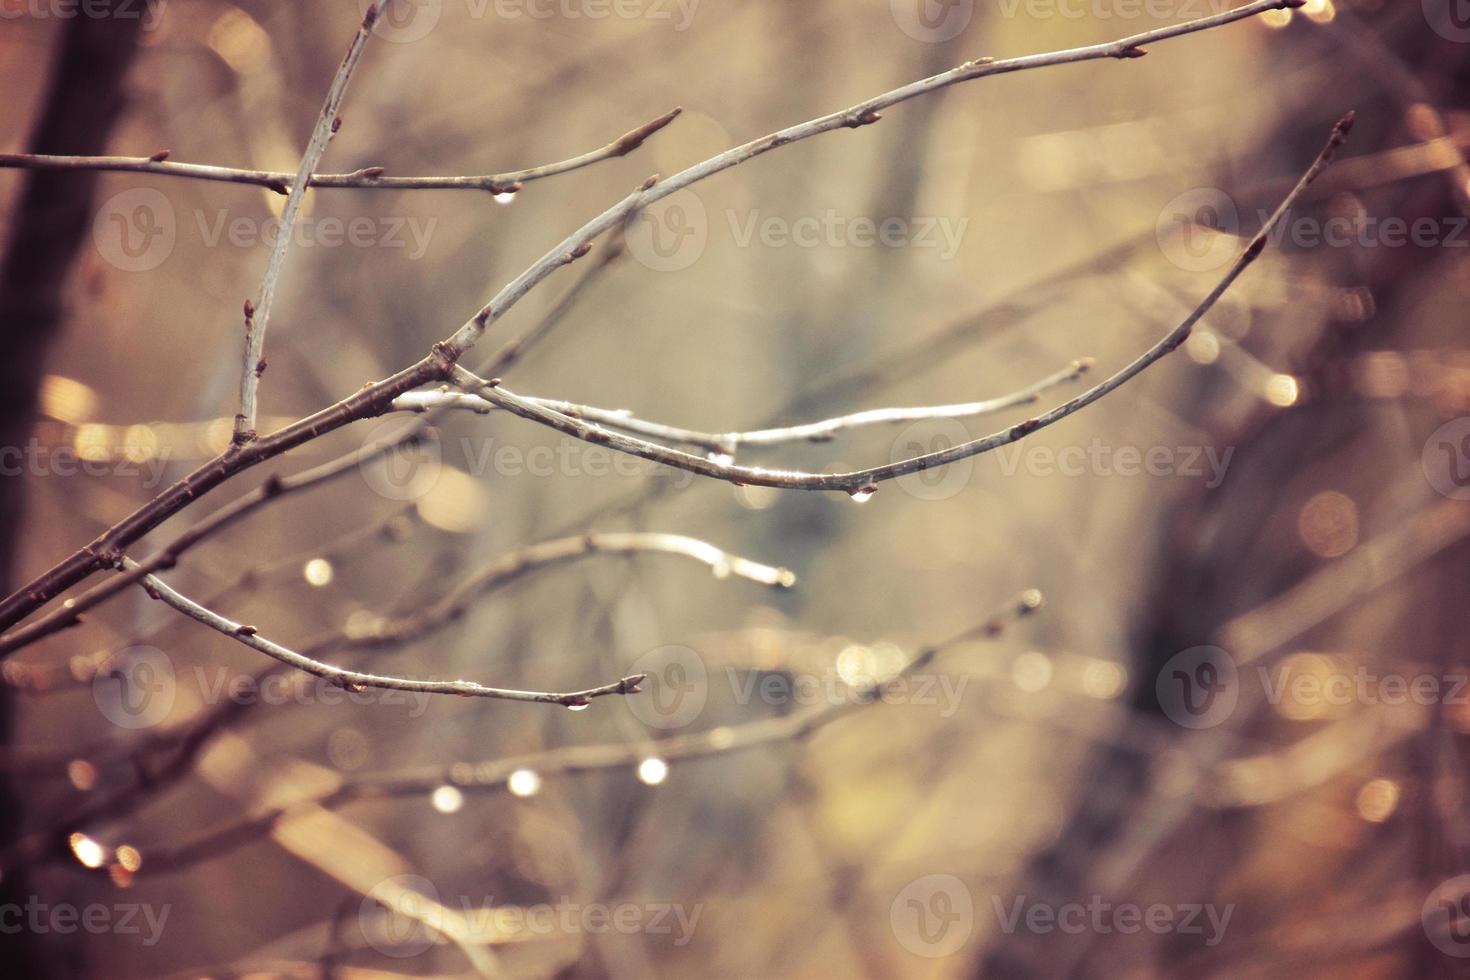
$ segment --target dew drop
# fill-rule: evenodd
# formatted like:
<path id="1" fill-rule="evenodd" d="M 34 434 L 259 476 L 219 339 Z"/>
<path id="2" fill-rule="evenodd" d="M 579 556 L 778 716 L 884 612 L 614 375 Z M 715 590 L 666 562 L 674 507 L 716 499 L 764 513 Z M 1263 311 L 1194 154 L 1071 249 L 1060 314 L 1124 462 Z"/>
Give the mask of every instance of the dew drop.
<path id="1" fill-rule="evenodd" d="M 734 457 L 732 453 L 721 451 L 711 451 L 706 455 L 708 460 L 718 466 L 728 466 L 734 463 Z"/>
<path id="2" fill-rule="evenodd" d="M 507 780 L 507 787 L 512 794 L 519 797 L 529 797 L 535 795 L 541 787 L 541 777 L 535 771 L 528 769 L 518 769 L 511 773 Z"/>
<path id="3" fill-rule="evenodd" d="M 493 200 L 498 204 L 507 205 L 514 201 L 516 195 L 516 191 L 503 191 L 493 195 Z"/>
<path id="4" fill-rule="evenodd" d="M 438 787 L 431 793 L 431 804 L 436 811 L 446 814 L 451 814 L 457 812 L 463 807 L 464 799 L 463 792 L 454 786 L 446 784 Z"/>
<path id="5" fill-rule="evenodd" d="M 637 769 L 638 779 L 648 785 L 657 785 L 663 782 L 668 777 L 669 768 L 665 760 L 655 757 L 649 757 L 641 761 Z"/>
<path id="6" fill-rule="evenodd" d="M 713 577 L 719 580 L 727 579 L 732 573 L 732 568 L 731 564 L 727 559 L 721 558 L 714 563 L 711 567 Z"/>
<path id="7" fill-rule="evenodd" d="M 71 850 L 77 861 L 85 867 L 94 869 L 102 866 L 107 856 L 107 851 L 101 844 L 81 833 L 72 833 L 68 839 Z"/>
<path id="8" fill-rule="evenodd" d="M 566 707 L 571 711 L 585 711 L 590 705 L 586 702 L 580 703 L 568 704 Z"/>
<path id="9" fill-rule="evenodd" d="M 871 485 L 855 490 L 849 491 L 850 498 L 856 503 L 864 503 L 871 499 L 877 491 L 877 487 Z"/>
<path id="10" fill-rule="evenodd" d="M 303 576 L 310 585 L 317 587 L 323 587 L 331 583 L 334 577 L 334 569 L 330 561 L 324 558 L 314 558 L 305 563 L 303 570 Z"/>

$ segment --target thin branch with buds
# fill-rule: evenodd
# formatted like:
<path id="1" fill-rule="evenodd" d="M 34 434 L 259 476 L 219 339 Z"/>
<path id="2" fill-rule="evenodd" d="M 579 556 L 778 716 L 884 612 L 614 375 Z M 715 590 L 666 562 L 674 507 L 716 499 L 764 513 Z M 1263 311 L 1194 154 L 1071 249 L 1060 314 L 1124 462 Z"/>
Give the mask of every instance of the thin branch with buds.
<path id="1" fill-rule="evenodd" d="M 782 589 L 796 585 L 795 572 L 737 556 L 701 539 L 675 534 L 647 532 L 589 532 L 584 534 L 558 538 L 523 547 L 481 567 L 419 612 L 382 622 L 370 629 L 351 633 L 339 633 L 311 645 L 312 655 L 393 645 L 418 639 L 463 617 L 469 611 L 471 600 L 502 587 L 528 571 L 598 554 L 629 555 L 644 553 L 663 553 L 691 559 L 709 567 L 717 578 L 736 577 Z"/>
<path id="2" fill-rule="evenodd" d="M 673 121 L 683 110 L 680 106 L 628 132 L 604 146 L 561 161 L 499 174 L 470 176 L 388 176 L 383 166 L 364 167 L 349 173 L 308 175 L 307 187 L 400 190 L 429 189 L 482 191 L 495 194 L 516 193 L 527 183 L 575 171 L 605 160 L 624 156 L 636 149 L 649 137 Z M 263 187 L 283 195 L 290 194 L 296 174 L 170 161 L 166 150 L 149 157 L 106 156 L 74 156 L 8 153 L 0 154 L 0 169 L 63 169 L 139 173 Z"/>
<path id="3" fill-rule="evenodd" d="M 140 581 L 149 594 L 187 616 L 257 651 L 304 672 L 333 682 L 348 690 L 384 689 L 418 693 L 451 695 L 554 704 L 580 708 L 599 696 L 636 694 L 646 675 L 634 674 L 611 683 L 580 691 L 561 693 L 517 690 L 490 687 L 466 680 L 442 681 L 422 680 L 349 670 L 312 659 L 259 635 L 254 627 L 232 621 L 184 596 L 155 576 L 147 575 Z M 131 560 L 124 559 L 125 567 Z"/>
<path id="4" fill-rule="evenodd" d="M 341 125 L 340 107 L 352 75 L 359 61 L 378 15 L 378 5 L 370 4 L 348 49 L 329 86 L 327 95 L 294 179 L 281 218 L 281 228 L 273 245 L 257 301 L 246 300 L 244 306 L 245 346 L 239 396 L 240 408 L 235 420 L 231 445 L 238 447 L 255 438 L 259 378 L 267 366 L 263 356 L 264 342 L 275 295 L 294 228 L 304 202 L 308 181 L 320 162 L 328 143 Z"/>
<path id="5" fill-rule="evenodd" d="M 1047 390 L 1079 379 L 1093 366 L 1093 358 L 1076 359 L 1066 368 L 1010 394 L 979 401 L 947 405 L 874 409 L 797 425 L 740 432 L 712 433 L 645 421 L 626 410 L 610 410 L 553 399 L 529 397 L 524 400 L 565 416 L 664 441 L 693 445 L 732 457 L 742 446 L 769 446 L 795 442 L 825 442 L 834 440 L 841 431 L 866 427 L 936 419 L 957 419 L 990 414 L 1038 401 Z M 450 407 L 485 413 L 499 407 L 480 395 L 462 391 L 411 392 L 394 400 L 394 410 L 425 411 L 438 407 Z"/>
<path id="6" fill-rule="evenodd" d="M 592 241 L 642 208 L 696 182 L 779 147 L 836 129 L 864 126 L 877 121 L 881 109 L 964 81 L 1036 68 L 1107 58 L 1132 60 L 1145 52 L 1142 46 L 1233 23 L 1271 10 L 1299 7 L 1305 0 L 1257 0 L 1234 10 L 1092 46 L 1004 60 L 982 59 L 894 90 L 843 111 L 820 117 L 721 153 L 660 183 L 654 178 L 567 238 L 505 287 L 488 304 L 419 362 L 275 433 L 239 445 L 203 465 L 77 551 L 0 602 L 0 630 L 9 627 L 98 570 L 117 563 L 123 550 L 185 506 L 245 469 L 356 420 L 382 414 L 396 397 L 425 384 L 448 381 L 458 359 L 475 345 L 487 329 L 537 284 L 590 250 Z M 680 454 L 697 473 L 738 480 L 742 469 L 766 482 L 769 471 L 715 466 L 702 458 Z M 828 478 L 830 489 L 860 490 L 869 485 L 857 473 Z M 944 454 L 903 463 L 909 473 L 950 460 Z M 574 436 L 582 425 L 556 413 L 547 413 L 537 420 L 557 427 L 569 422 Z M 1071 412 L 1104 394 L 1093 388 Z M 651 444 L 629 441 L 625 447 L 636 455 Z M 676 452 L 655 446 L 655 455 Z"/>
<path id="7" fill-rule="evenodd" d="M 333 652 L 373 648 L 417 638 L 454 620 L 453 610 L 469 598 L 504 588 L 530 574 L 578 557 L 607 553 L 659 552 L 694 558 L 718 570 L 722 558 L 754 581 L 786 587 L 795 579 L 790 572 L 735 557 L 706 542 L 677 535 L 602 535 L 592 532 L 574 537 L 555 539 L 520 548 L 485 566 L 433 607 L 438 614 L 391 621 L 363 633 L 336 632 L 307 646 L 306 653 L 315 659 Z M 221 733 L 264 703 L 258 700 L 225 699 L 180 730 L 154 731 L 126 751 L 106 753 L 111 761 L 125 761 L 146 778 L 107 795 L 54 828 L 37 831 L 0 856 L 0 866 L 12 869 L 64 852 L 67 836 L 99 821 L 128 815 L 164 788 L 189 775 L 196 761 Z M 20 771 L 32 775 L 65 775 L 66 765 L 77 758 L 92 758 L 93 750 L 84 746 L 53 754 L 19 753 L 12 759 L 0 758 L 0 770 Z M 250 678 L 256 686 L 293 668 L 279 660 Z M 166 757 L 162 765 L 153 765 L 160 753 Z M 116 577 L 135 574 L 135 568 Z"/>
<path id="8" fill-rule="evenodd" d="M 458 365 L 451 369 L 451 380 L 461 388 L 519 416 L 537 422 L 584 441 L 606 445 L 612 449 L 697 474 L 737 484 L 808 490 L 835 490 L 857 495 L 873 493 L 879 483 L 992 451 L 1064 419 L 1115 391 L 1182 345 L 1194 327 L 1264 249 L 1274 229 L 1302 193 L 1327 166 L 1353 126 L 1353 112 L 1339 120 L 1318 156 L 1213 288 L 1186 318 L 1135 360 L 1092 388 L 1040 415 L 984 437 L 938 451 L 876 467 L 833 474 L 745 466 L 693 454 L 616 432 L 557 411 L 476 376 Z"/>
<path id="9" fill-rule="evenodd" d="M 993 639 L 1004 634 L 1011 625 L 1037 611 L 1042 606 L 1042 593 L 1033 589 L 1021 593 L 982 622 L 921 651 L 890 677 L 853 689 L 852 697 L 830 704 L 815 705 L 784 716 L 695 733 L 628 743 L 576 746 L 473 763 L 462 762 L 409 771 L 359 776 L 314 798 L 272 808 L 231 821 L 173 849 L 155 851 L 145 856 L 144 867 L 151 873 L 175 871 L 218 855 L 262 835 L 300 806 L 339 807 L 354 800 L 419 796 L 448 783 L 467 791 L 495 792 L 504 789 L 509 775 L 526 768 L 540 775 L 567 775 L 632 766 L 652 756 L 667 761 L 715 756 L 778 743 L 797 743 L 815 731 L 853 713 L 883 701 L 883 694 L 959 645 L 980 638 Z"/>

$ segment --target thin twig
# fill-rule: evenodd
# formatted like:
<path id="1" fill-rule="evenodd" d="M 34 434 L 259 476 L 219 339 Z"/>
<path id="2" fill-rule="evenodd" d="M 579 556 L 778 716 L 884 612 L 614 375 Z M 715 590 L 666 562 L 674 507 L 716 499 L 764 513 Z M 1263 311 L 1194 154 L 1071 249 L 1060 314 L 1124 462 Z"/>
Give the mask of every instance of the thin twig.
<path id="1" fill-rule="evenodd" d="M 601 161 L 623 156 L 635 150 L 642 142 L 674 120 L 683 109 L 679 107 L 640 126 L 604 146 L 561 161 L 500 174 L 473 176 L 386 176 L 384 167 L 372 166 L 341 174 L 310 174 L 305 185 L 314 188 L 478 190 L 498 194 L 517 192 L 527 183 L 577 170 Z M 285 172 L 253 170 L 168 161 L 166 150 L 149 157 L 103 156 L 76 156 L 0 153 L 0 169 L 65 169 L 140 173 L 237 184 L 262 186 L 283 195 L 289 194 L 295 175 Z"/>
<path id="2" fill-rule="evenodd" d="M 6 629 L 101 568 L 115 564 L 124 549 L 193 501 L 245 469 L 356 420 L 380 414 L 399 395 L 425 384 L 448 380 L 451 366 L 478 341 L 489 325 L 549 274 L 587 253 L 593 239 L 647 205 L 690 184 L 780 146 L 838 128 L 861 126 L 876 121 L 878 109 L 966 80 L 1027 69 L 1105 58 L 1132 59 L 1142 54 L 1145 45 L 1220 26 L 1276 9 L 1300 7 L 1305 0 L 1257 0 L 1234 10 L 1099 45 L 999 61 L 984 59 L 900 88 L 847 110 L 795 126 L 720 154 L 661 183 L 653 179 L 571 235 L 500 291 L 495 299 L 417 363 L 271 435 L 261 437 L 209 461 L 0 602 L 0 629 Z"/>
<path id="3" fill-rule="evenodd" d="M 873 409 L 797 425 L 740 432 L 713 433 L 640 420 L 628 410 L 611 410 L 552 399 L 526 396 L 525 401 L 560 414 L 660 440 L 695 445 L 731 457 L 741 446 L 770 446 L 793 442 L 825 442 L 834 440 L 841 431 L 876 425 L 887 425 L 931 419 L 954 419 L 978 416 L 1036 402 L 1045 391 L 1080 378 L 1093 366 L 1093 358 L 1083 358 L 1043 379 L 1007 395 L 981 401 L 935 406 Z M 423 412 L 439 407 L 451 407 L 483 413 L 499 407 L 480 395 L 462 391 L 428 391 L 408 393 L 394 400 L 394 410 Z"/>
<path id="4" fill-rule="evenodd" d="M 675 534 L 644 532 L 590 532 L 580 535 L 559 538 L 521 548 L 479 569 L 420 612 L 378 624 L 369 630 L 337 636 L 312 646 L 313 653 L 346 649 L 361 649 L 407 642 L 465 616 L 473 599 L 498 588 L 527 571 L 594 554 L 664 553 L 685 557 L 709 566 L 717 579 L 733 576 L 780 588 L 791 588 L 797 579 L 789 569 L 762 564 L 730 553 L 700 539 Z"/>
<path id="5" fill-rule="evenodd" d="M 272 249 L 256 301 L 246 300 L 244 306 L 245 348 L 240 387 L 240 408 L 235 420 L 232 445 L 238 447 L 255 439 L 259 378 L 267 366 L 263 358 L 264 342 L 275 295 L 294 228 L 304 202 L 307 184 L 342 121 L 339 112 L 346 90 L 378 16 L 378 5 L 370 4 L 348 49 L 333 78 L 312 134 L 292 183 L 280 221 L 281 225 Z"/>
<path id="6" fill-rule="evenodd" d="M 568 775 L 635 765 L 651 756 L 667 761 L 721 755 L 781 742 L 798 742 L 818 729 L 852 713 L 883 701 L 883 694 L 958 645 L 973 639 L 999 637 L 1013 623 L 1042 607 L 1042 595 L 1034 589 L 1021 593 L 984 621 L 940 643 L 924 648 L 891 677 L 853 689 L 851 697 L 833 703 L 810 706 L 785 716 L 655 740 L 567 747 L 520 756 L 434 766 L 408 771 L 359 776 L 315 798 L 250 814 L 225 824 L 175 848 L 147 853 L 143 867 L 150 873 L 176 871 L 260 836 L 299 806 L 339 807 L 353 800 L 417 796 L 449 783 L 468 791 L 501 791 L 512 773 L 526 768 L 540 775 Z"/>
<path id="7" fill-rule="evenodd" d="M 255 650 L 306 673 L 329 680 L 349 690 L 359 691 L 371 688 L 554 704 L 573 707 L 585 705 L 599 696 L 635 694 L 646 675 L 634 674 L 608 684 L 575 692 L 558 693 L 495 688 L 464 680 L 446 681 L 423 680 L 368 673 L 341 668 L 310 658 L 260 636 L 254 627 L 235 622 L 187 598 L 152 574 L 140 580 L 149 593 L 183 614 Z M 128 559 L 124 559 L 124 566 L 135 565 Z"/>
<path id="8" fill-rule="evenodd" d="M 1132 60 L 1146 55 L 1145 46 L 1221 26 L 1274 10 L 1301 7 L 1306 0 L 1255 0 L 1236 9 L 1116 40 L 1067 50 L 1000 60 L 986 57 L 970 61 L 948 71 L 905 85 L 845 109 L 804 122 L 730 149 L 661 181 L 654 178 L 571 234 L 505 287 L 443 344 L 453 358 L 472 348 L 488 327 L 519 301 L 530 289 L 558 269 L 585 254 L 595 239 L 650 205 L 704 179 L 744 163 L 777 148 L 842 128 L 858 128 L 878 122 L 883 110 L 916 97 L 979 78 L 1065 64 L 1104 59 Z"/>
<path id="9" fill-rule="evenodd" d="M 1325 146 L 1289 193 L 1211 291 L 1186 318 L 1131 363 L 1088 390 L 1042 414 L 981 438 L 931 453 L 865 469 L 835 474 L 744 466 L 720 459 L 697 455 L 627 435 L 563 414 L 487 381 L 458 366 L 451 369 L 451 382 L 517 415 L 579 439 L 687 471 L 740 485 L 755 485 L 791 489 L 844 491 L 854 495 L 868 495 L 882 482 L 975 456 L 1008 445 L 1070 416 L 1111 393 L 1178 348 L 1188 337 L 1192 329 L 1263 250 L 1275 227 L 1309 184 L 1324 170 L 1352 126 L 1354 114 L 1349 113 L 1336 124 Z"/>

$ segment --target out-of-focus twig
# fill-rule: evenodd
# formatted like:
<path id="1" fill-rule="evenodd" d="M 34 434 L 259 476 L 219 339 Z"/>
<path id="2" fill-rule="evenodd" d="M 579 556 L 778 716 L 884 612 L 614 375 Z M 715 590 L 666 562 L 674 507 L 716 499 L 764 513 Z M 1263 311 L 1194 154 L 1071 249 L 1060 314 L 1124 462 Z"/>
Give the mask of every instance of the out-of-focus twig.
<path id="1" fill-rule="evenodd" d="M 372 166 L 341 174 L 310 174 L 306 179 L 306 187 L 404 190 L 417 189 L 475 190 L 498 194 L 518 192 L 526 183 L 571 172 L 601 161 L 625 156 L 675 119 L 683 109 L 679 107 L 640 126 L 604 146 L 561 161 L 499 174 L 472 176 L 387 176 L 384 167 Z M 285 195 L 292 193 L 294 174 L 169 161 L 166 150 L 149 157 L 103 156 L 71 156 L 36 154 L 0 154 L 0 169 L 61 169 L 139 173 L 220 182 L 261 186 Z"/>
<path id="2" fill-rule="evenodd" d="M 316 798 L 264 810 L 227 823 L 175 848 L 148 853 L 144 866 L 150 873 L 176 871 L 260 836 L 300 805 L 335 808 L 354 800 L 422 795 L 446 784 L 477 791 L 500 791 L 511 774 L 525 768 L 541 775 L 572 774 L 634 765 L 652 756 L 666 761 L 718 755 L 781 742 L 796 742 L 820 728 L 867 706 L 881 702 L 884 691 L 932 663 L 937 657 L 972 639 L 999 637 L 1012 623 L 1038 610 L 1043 598 L 1037 590 L 1026 590 L 982 622 L 920 652 L 892 676 L 863 686 L 847 701 L 812 706 L 785 716 L 667 738 L 628 743 L 566 747 L 517 757 L 506 757 L 475 763 L 462 762 L 407 771 L 357 776 Z"/>

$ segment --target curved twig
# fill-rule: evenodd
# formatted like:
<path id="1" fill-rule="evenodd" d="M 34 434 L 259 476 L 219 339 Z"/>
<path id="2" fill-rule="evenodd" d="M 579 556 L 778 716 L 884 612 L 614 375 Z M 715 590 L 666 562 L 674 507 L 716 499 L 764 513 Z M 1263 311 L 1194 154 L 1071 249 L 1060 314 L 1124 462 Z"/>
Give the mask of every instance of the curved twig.
<path id="1" fill-rule="evenodd" d="M 235 622 L 187 598 L 155 576 L 146 574 L 141 583 L 154 597 L 187 616 L 291 667 L 338 684 L 348 690 L 383 689 L 420 693 L 475 697 L 555 704 L 573 707 L 586 705 L 596 697 L 635 694 L 646 675 L 634 674 L 611 683 L 580 691 L 561 693 L 517 690 L 490 687 L 466 680 L 442 681 L 422 680 L 343 669 L 305 656 L 259 635 L 253 627 Z M 124 565 L 134 564 L 125 558 Z"/>
<path id="2" fill-rule="evenodd" d="M 349 173 L 308 175 L 306 186 L 314 188 L 476 190 L 499 194 L 518 192 L 524 184 L 573 171 L 604 160 L 620 157 L 634 151 L 649 137 L 672 122 L 683 110 L 678 107 L 632 130 L 604 146 L 561 161 L 499 174 L 472 176 L 387 176 L 382 166 L 364 167 Z M 283 195 L 289 194 L 295 175 L 285 172 L 254 170 L 170 161 L 166 150 L 149 157 L 103 156 L 76 156 L 0 153 L 0 169 L 66 169 L 140 173 L 264 187 Z"/>

